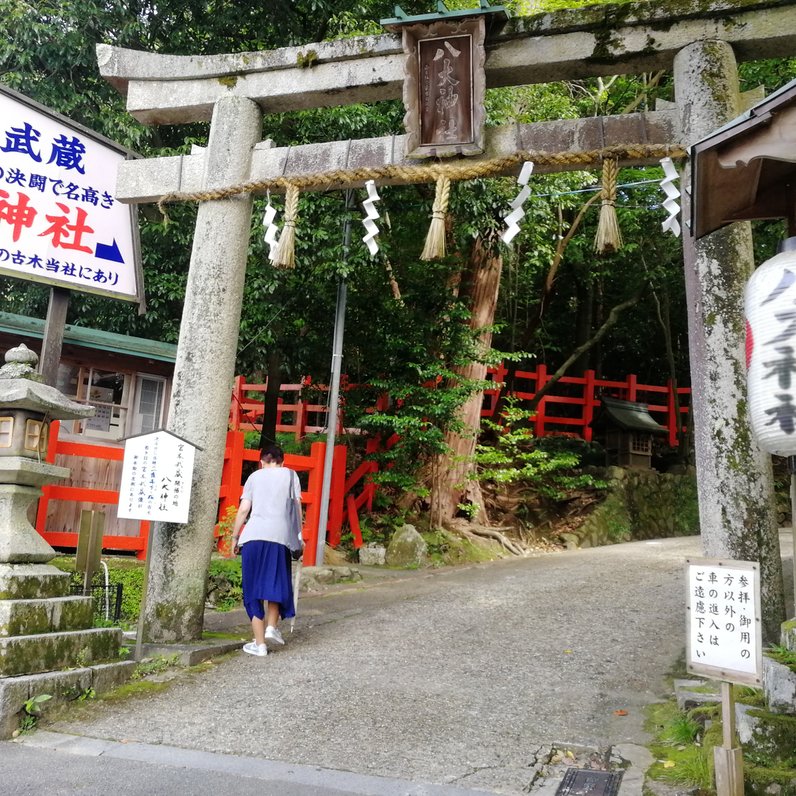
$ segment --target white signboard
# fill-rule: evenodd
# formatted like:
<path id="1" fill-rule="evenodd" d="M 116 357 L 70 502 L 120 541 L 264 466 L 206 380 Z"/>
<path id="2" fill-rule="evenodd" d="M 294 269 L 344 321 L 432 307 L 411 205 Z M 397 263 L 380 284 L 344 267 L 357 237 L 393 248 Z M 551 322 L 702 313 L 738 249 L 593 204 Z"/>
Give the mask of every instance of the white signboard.
<path id="1" fill-rule="evenodd" d="M 187 524 L 190 500 L 195 451 L 195 446 L 169 432 L 161 430 L 129 438 L 125 442 L 125 446 L 117 517 L 123 518 Z"/>
<path id="2" fill-rule="evenodd" d="M 13 92 L 0 88 L 0 273 L 71 289 L 135 301 L 142 295 L 136 221 L 131 208 L 114 200 L 118 166 L 126 157 L 126 151 Z"/>
<path id="3" fill-rule="evenodd" d="M 687 667 L 689 672 L 720 680 L 760 687 L 762 682 L 762 635 L 760 611 L 760 589 L 759 564 L 752 562 L 727 560 L 694 559 L 687 561 L 687 600 L 688 622 Z"/>

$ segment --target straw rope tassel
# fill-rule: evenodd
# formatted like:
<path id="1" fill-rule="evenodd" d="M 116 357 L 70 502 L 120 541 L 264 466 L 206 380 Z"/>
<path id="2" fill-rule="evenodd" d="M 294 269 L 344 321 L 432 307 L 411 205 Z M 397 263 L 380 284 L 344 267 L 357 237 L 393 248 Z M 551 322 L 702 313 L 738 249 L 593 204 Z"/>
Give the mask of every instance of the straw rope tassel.
<path id="1" fill-rule="evenodd" d="M 446 253 L 445 240 L 445 221 L 450 195 L 450 178 L 444 174 L 437 176 L 435 199 L 433 205 L 431 223 L 420 259 L 427 261 L 444 257 Z"/>
<path id="2" fill-rule="evenodd" d="M 604 159 L 603 165 L 602 190 L 601 195 L 602 200 L 597 231 L 594 243 L 594 250 L 599 254 L 610 254 L 619 250 L 622 246 L 622 238 L 615 207 L 616 202 L 618 163 L 617 159 Z"/>
<path id="3" fill-rule="evenodd" d="M 275 267 L 290 268 L 295 267 L 295 230 L 298 217 L 298 210 L 299 188 L 293 184 L 289 184 L 286 189 L 284 219 L 284 225 L 274 254 L 270 259 Z"/>

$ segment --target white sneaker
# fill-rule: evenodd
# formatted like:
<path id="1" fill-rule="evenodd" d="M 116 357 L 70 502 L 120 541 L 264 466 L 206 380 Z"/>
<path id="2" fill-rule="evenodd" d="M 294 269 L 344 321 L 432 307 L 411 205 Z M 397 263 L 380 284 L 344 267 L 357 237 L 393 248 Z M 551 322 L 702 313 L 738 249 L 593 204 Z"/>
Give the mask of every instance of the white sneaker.
<path id="1" fill-rule="evenodd" d="M 243 646 L 242 650 L 246 653 L 257 656 L 267 656 L 267 648 L 265 644 L 257 644 L 253 641 L 248 643 Z"/>
<path id="2" fill-rule="evenodd" d="M 279 645 L 283 645 L 285 643 L 280 631 L 276 627 L 268 626 L 265 631 L 265 637 L 266 641 L 271 641 Z"/>

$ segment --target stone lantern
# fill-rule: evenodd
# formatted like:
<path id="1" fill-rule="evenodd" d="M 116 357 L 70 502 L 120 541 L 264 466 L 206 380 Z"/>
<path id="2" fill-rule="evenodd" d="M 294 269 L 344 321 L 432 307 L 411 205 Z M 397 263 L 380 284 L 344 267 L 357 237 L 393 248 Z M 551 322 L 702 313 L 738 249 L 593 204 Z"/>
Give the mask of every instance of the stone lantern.
<path id="1" fill-rule="evenodd" d="M 0 563 L 47 562 L 56 554 L 30 524 L 27 514 L 29 505 L 40 496 L 42 486 L 69 477 L 69 470 L 46 462 L 49 423 L 53 420 L 80 419 L 93 415 L 93 407 L 71 401 L 54 388 L 41 383 L 35 369 L 38 356 L 23 344 L 5 354 L 6 364 L 0 368 Z"/>
<path id="2" fill-rule="evenodd" d="M 71 596 L 70 575 L 47 563 L 55 556 L 55 551 L 45 542 L 28 520 L 28 508 L 41 494 L 41 486 L 69 477 L 69 470 L 46 462 L 49 423 L 53 420 L 85 418 L 93 414 L 93 407 L 73 402 L 52 387 L 42 383 L 34 368 L 39 357 L 23 345 L 7 352 L 0 373 L 0 739 L 10 737 L 18 723 L 18 713 L 28 698 L 47 693 L 53 697 L 51 704 L 71 698 L 91 688 L 98 693 L 126 679 L 134 662 L 117 661 L 122 630 L 115 628 L 92 628 L 93 597 Z"/>

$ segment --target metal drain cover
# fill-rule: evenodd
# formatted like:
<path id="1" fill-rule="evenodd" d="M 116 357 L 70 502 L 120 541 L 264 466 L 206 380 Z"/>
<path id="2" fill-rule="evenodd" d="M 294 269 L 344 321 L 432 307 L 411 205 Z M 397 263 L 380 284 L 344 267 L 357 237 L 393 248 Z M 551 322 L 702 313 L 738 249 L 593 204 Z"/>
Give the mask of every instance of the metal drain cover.
<path id="1" fill-rule="evenodd" d="M 556 792 L 556 796 L 616 796 L 622 779 L 623 771 L 611 772 L 596 771 L 574 768 L 568 768 L 562 781 Z"/>

